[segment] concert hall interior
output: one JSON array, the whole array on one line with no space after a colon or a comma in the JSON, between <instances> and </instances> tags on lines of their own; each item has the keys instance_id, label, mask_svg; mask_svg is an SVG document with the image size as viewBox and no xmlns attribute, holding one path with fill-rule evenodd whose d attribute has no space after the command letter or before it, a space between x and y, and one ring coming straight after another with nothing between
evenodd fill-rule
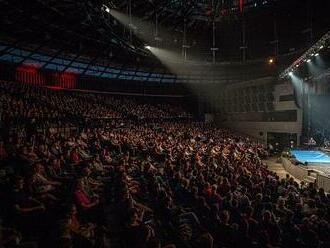
<instances>
[{"instance_id":1,"label":"concert hall interior","mask_svg":"<svg viewBox=\"0 0 330 248\"><path fill-rule=\"evenodd\" d=\"M281 248L330 248L330 0L27 0L0 0L0 248Z\"/></svg>"}]
</instances>

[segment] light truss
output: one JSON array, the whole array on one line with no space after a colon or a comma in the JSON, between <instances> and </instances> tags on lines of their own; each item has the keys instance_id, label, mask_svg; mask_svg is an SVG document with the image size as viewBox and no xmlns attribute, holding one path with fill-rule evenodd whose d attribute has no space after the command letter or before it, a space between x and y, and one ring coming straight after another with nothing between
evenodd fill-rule
<instances>
[{"instance_id":1,"label":"light truss","mask_svg":"<svg viewBox=\"0 0 330 248\"><path fill-rule=\"evenodd\" d=\"M330 43L330 31L329 31L324 35L323 35L321 39L318 41L302 55L287 68L280 74L280 78L282 78L282 79L286 77L291 73L292 73L299 68L299 66L303 64L304 63L309 62L314 56L318 56L321 50L327 47Z\"/></svg>"}]
</instances>

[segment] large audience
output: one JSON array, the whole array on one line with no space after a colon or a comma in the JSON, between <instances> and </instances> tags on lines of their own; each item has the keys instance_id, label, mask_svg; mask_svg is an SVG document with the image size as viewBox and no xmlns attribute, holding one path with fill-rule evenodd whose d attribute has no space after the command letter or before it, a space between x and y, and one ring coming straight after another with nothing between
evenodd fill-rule
<instances>
[{"instance_id":1,"label":"large audience","mask_svg":"<svg viewBox=\"0 0 330 248\"><path fill-rule=\"evenodd\" d=\"M140 103L133 99L82 93L68 93L14 83L0 82L1 135L0 154L0 247L106 247L114 243L120 247L154 248L199 247L203 248L224 247L330 247L330 196L322 189L316 189L313 184L299 184L290 176L281 179L264 164L262 159L268 156L263 146L244 136L205 123L193 122L193 118L183 119L167 119L168 117L189 116L185 111L169 104L156 105ZM106 124L97 126L81 126L70 133L63 133L50 125L55 121L60 124L74 126L78 118L112 118ZM48 124L31 128L32 119Z\"/></svg>"},{"instance_id":2,"label":"large audience","mask_svg":"<svg viewBox=\"0 0 330 248\"><path fill-rule=\"evenodd\" d=\"M154 104L156 105L141 103L138 99L102 94L56 90L28 85L20 85L13 82L0 82L0 91L1 93L0 102L2 109L2 118L7 119L11 119L16 118L20 119L39 118L37 119L51 118L55 119L71 117L90 118L111 118L115 119L129 117L133 117L141 119L160 118L189 117L191 116L181 108L172 104Z\"/></svg>"}]
</instances>

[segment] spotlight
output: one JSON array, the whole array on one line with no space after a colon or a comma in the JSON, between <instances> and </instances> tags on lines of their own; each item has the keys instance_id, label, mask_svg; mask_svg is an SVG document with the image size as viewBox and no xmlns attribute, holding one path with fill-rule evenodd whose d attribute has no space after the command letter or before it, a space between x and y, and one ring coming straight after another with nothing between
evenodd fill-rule
<instances>
[{"instance_id":1,"label":"spotlight","mask_svg":"<svg viewBox=\"0 0 330 248\"><path fill-rule=\"evenodd\" d=\"M311 63L311 59L307 59L308 64L310 61Z\"/></svg>"},{"instance_id":2,"label":"spotlight","mask_svg":"<svg viewBox=\"0 0 330 248\"><path fill-rule=\"evenodd\" d=\"M108 13L110 13L110 8L107 6L103 4L103 10Z\"/></svg>"},{"instance_id":3,"label":"spotlight","mask_svg":"<svg viewBox=\"0 0 330 248\"><path fill-rule=\"evenodd\" d=\"M315 57L319 56L319 53L317 53L314 55Z\"/></svg>"},{"instance_id":4,"label":"spotlight","mask_svg":"<svg viewBox=\"0 0 330 248\"><path fill-rule=\"evenodd\" d=\"M289 76L292 76L293 74L292 70L290 73L289 71Z\"/></svg>"},{"instance_id":5,"label":"spotlight","mask_svg":"<svg viewBox=\"0 0 330 248\"><path fill-rule=\"evenodd\" d=\"M299 65L299 64L297 64L296 66L298 69Z\"/></svg>"},{"instance_id":6,"label":"spotlight","mask_svg":"<svg viewBox=\"0 0 330 248\"><path fill-rule=\"evenodd\" d=\"M146 49L150 50L151 46L147 45L146 44L145 49Z\"/></svg>"},{"instance_id":7,"label":"spotlight","mask_svg":"<svg viewBox=\"0 0 330 248\"><path fill-rule=\"evenodd\" d=\"M271 57L268 61L268 64L273 64L274 63L274 59L272 58Z\"/></svg>"},{"instance_id":8,"label":"spotlight","mask_svg":"<svg viewBox=\"0 0 330 248\"><path fill-rule=\"evenodd\" d=\"M322 44L319 49L323 49L324 47Z\"/></svg>"}]
</instances>

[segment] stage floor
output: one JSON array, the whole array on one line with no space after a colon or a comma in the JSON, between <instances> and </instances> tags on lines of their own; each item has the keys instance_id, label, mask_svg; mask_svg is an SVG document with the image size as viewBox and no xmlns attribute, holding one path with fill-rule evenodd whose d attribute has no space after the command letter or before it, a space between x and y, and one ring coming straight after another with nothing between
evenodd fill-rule
<instances>
[{"instance_id":1,"label":"stage floor","mask_svg":"<svg viewBox=\"0 0 330 248\"><path fill-rule=\"evenodd\" d=\"M291 150L291 154L295 156L297 160L303 163L307 162L310 163L320 163L325 164L329 163L330 166L330 156L329 156L325 153L321 151L305 150Z\"/></svg>"},{"instance_id":2,"label":"stage floor","mask_svg":"<svg viewBox=\"0 0 330 248\"><path fill-rule=\"evenodd\" d=\"M289 152L297 158L295 159L302 163L303 163L307 162L308 164L307 168L317 170L326 174L330 174L330 157L328 154L321 151L311 150L292 150Z\"/></svg>"}]
</instances>

